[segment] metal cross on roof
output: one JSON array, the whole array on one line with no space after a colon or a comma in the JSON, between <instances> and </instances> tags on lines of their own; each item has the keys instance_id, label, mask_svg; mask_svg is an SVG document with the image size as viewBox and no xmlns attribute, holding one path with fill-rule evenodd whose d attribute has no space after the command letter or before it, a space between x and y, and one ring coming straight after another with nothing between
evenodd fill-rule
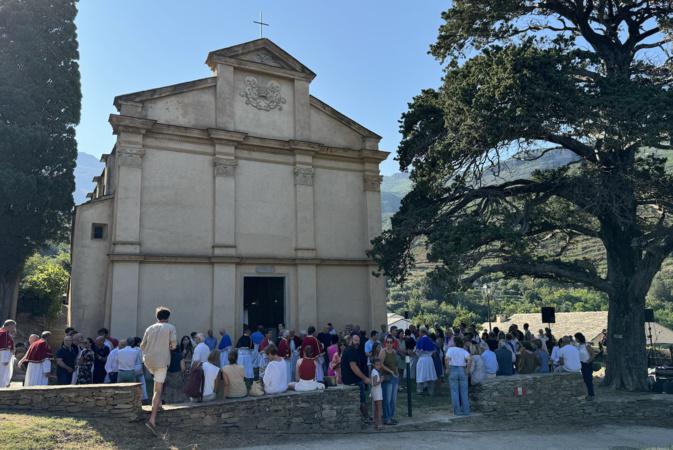
<instances>
[{"instance_id":1,"label":"metal cross on roof","mask_svg":"<svg viewBox=\"0 0 673 450\"><path fill-rule=\"evenodd\" d=\"M263 26L269 26L269 24L268 23L264 23L263 20L262 12L260 10L260 16L259 21L253 21L253 23L258 24L259 24L260 28L260 38L264 37L263 36Z\"/></svg>"}]
</instances>

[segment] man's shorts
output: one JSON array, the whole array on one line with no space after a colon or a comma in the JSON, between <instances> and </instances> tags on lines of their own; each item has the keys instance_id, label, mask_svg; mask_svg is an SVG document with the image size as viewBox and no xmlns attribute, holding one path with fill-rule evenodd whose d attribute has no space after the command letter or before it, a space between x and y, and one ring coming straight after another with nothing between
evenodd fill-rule
<instances>
[{"instance_id":1,"label":"man's shorts","mask_svg":"<svg viewBox=\"0 0 673 450\"><path fill-rule=\"evenodd\" d=\"M153 375L154 381L154 382L159 383L164 383L166 379L167 371L167 367L159 368L153 368L147 367L148 371Z\"/></svg>"}]
</instances>

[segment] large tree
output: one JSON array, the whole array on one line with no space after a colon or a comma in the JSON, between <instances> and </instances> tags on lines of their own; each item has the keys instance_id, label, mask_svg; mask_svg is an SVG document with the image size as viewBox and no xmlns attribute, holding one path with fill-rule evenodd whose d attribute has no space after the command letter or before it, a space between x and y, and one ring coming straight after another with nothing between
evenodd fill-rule
<instances>
[{"instance_id":1,"label":"large tree","mask_svg":"<svg viewBox=\"0 0 673 450\"><path fill-rule=\"evenodd\" d=\"M0 320L15 312L19 279L24 262L37 248L49 240L60 238L68 226L73 203L74 180L73 173L77 151L74 126L79 122L81 99L77 36L74 21L77 10L76 0L0 0Z\"/></svg>"},{"instance_id":2,"label":"large tree","mask_svg":"<svg viewBox=\"0 0 673 450\"><path fill-rule=\"evenodd\" d=\"M430 52L446 65L442 86L424 91L413 100L401 121L402 141L397 152L401 170L410 169L415 188L404 198L400 211L392 218L392 228L375 240L372 253L383 272L396 282L403 282L414 261L414 252L419 242L426 244L428 258L436 264L432 278L449 286L471 284L486 275L530 276L589 286L609 296L607 385L635 391L646 388L644 317L645 296L664 259L673 252L673 176L665 170L665 157L672 148L673 118L673 83L671 51L672 1L636 0L453 0ZM536 159L549 151L573 152L578 161L565 167L535 172L531 178L499 179L505 158ZM589 260L577 252L577 242L598 241L604 250L604 262Z\"/></svg>"}]
</instances>

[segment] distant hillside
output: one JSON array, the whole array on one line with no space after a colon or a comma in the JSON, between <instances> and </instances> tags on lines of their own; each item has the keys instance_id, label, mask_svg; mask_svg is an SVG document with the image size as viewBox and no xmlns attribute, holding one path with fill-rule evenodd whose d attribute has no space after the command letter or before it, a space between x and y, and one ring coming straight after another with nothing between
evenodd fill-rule
<instances>
[{"instance_id":1,"label":"distant hillside","mask_svg":"<svg viewBox=\"0 0 673 450\"><path fill-rule=\"evenodd\" d=\"M519 178L528 178L535 170L546 170L564 166L579 159L575 154L567 150L552 151L533 161L524 161L511 158L501 163L500 170L497 174L492 170L484 175L484 183L499 183ZM412 189L412 183L408 173L396 173L389 176L384 176L381 186L382 216L384 229L390 227L390 217L399 209L402 198Z\"/></svg>"},{"instance_id":2,"label":"distant hillside","mask_svg":"<svg viewBox=\"0 0 673 450\"><path fill-rule=\"evenodd\" d=\"M86 201L86 194L92 191L94 186L92 181L93 177L101 174L104 165L95 156L82 152L78 152L75 171L74 170L76 188L73 194L75 204L80 204Z\"/></svg>"}]
</instances>

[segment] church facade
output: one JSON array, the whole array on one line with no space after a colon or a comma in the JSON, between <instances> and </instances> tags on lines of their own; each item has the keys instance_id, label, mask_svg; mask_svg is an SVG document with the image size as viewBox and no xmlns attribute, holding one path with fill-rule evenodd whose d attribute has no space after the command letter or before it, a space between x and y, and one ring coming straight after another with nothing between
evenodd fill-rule
<instances>
[{"instance_id":1,"label":"church facade","mask_svg":"<svg viewBox=\"0 0 673 450\"><path fill-rule=\"evenodd\" d=\"M72 268L69 307L69 324L91 336L104 325L117 337L137 336L153 321L156 306L168 306L180 334L222 328L238 336L244 324L275 327L280 323L297 331L331 322L338 328L350 323L370 328L386 323L385 280L372 274L376 268L366 254L371 240L381 232L380 182L379 165L389 154L378 149L380 137L309 94L314 73L268 39L260 39L209 53L206 62L213 72L212 77L115 97L117 113L109 117L117 141L112 151L101 159L106 165L86 203L76 206L72 235Z\"/></svg>"}]
</instances>

